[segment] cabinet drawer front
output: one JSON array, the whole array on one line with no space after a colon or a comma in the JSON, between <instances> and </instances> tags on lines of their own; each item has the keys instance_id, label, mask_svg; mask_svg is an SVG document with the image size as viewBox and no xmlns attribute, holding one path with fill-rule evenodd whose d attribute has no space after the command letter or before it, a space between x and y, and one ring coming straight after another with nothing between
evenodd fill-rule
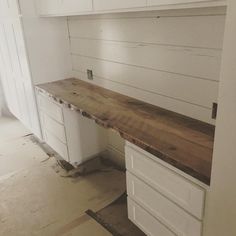
<instances>
[{"instance_id":1,"label":"cabinet drawer front","mask_svg":"<svg viewBox=\"0 0 236 236\"><path fill-rule=\"evenodd\" d=\"M69 160L67 146L59 140L52 134L47 130L46 129L42 132L44 133L44 138L46 143L53 149L64 159L69 162Z\"/></svg>"},{"instance_id":2,"label":"cabinet drawer front","mask_svg":"<svg viewBox=\"0 0 236 236\"><path fill-rule=\"evenodd\" d=\"M49 116L55 120L63 124L63 114L61 106L57 104L45 97L41 95L39 95L38 98L39 106L40 110L41 110L47 114Z\"/></svg>"},{"instance_id":3,"label":"cabinet drawer front","mask_svg":"<svg viewBox=\"0 0 236 236\"><path fill-rule=\"evenodd\" d=\"M127 172L127 186L128 196L140 205L158 219L162 223L165 225L173 232L177 235L188 236L200 236L202 231L202 223L198 220L186 212L168 199L139 179L133 175Z\"/></svg>"},{"instance_id":4,"label":"cabinet drawer front","mask_svg":"<svg viewBox=\"0 0 236 236\"><path fill-rule=\"evenodd\" d=\"M47 130L57 138L65 144L67 143L66 141L66 137L64 125L61 124L51 118L43 112L41 112L42 126L43 126L42 128Z\"/></svg>"},{"instance_id":5,"label":"cabinet drawer front","mask_svg":"<svg viewBox=\"0 0 236 236\"><path fill-rule=\"evenodd\" d=\"M145 210L133 201L132 199L128 198L128 215L130 220L136 225L145 233L149 236L177 236L173 233L162 224L150 214Z\"/></svg>"},{"instance_id":6,"label":"cabinet drawer front","mask_svg":"<svg viewBox=\"0 0 236 236\"><path fill-rule=\"evenodd\" d=\"M153 160L157 158L150 154L144 151L139 151L138 147L134 149L134 148L126 145L125 151L126 153L126 168L132 173L140 178L145 182L174 202L201 220L203 216L203 211L205 196L205 191L200 187L192 183L188 180L173 171Z\"/></svg>"}]
</instances>

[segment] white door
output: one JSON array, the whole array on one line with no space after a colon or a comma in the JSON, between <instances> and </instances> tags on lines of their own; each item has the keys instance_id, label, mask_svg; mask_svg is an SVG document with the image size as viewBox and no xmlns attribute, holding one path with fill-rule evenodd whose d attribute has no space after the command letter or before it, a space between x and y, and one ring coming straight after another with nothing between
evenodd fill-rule
<instances>
[{"instance_id":1,"label":"white door","mask_svg":"<svg viewBox=\"0 0 236 236\"><path fill-rule=\"evenodd\" d=\"M0 19L0 48L1 60L3 63L1 66L2 81L4 86L4 93L6 97L7 103L10 110L23 124L40 138L41 134L39 123L38 115L31 78L24 41L22 28L20 18L14 17L6 17Z\"/></svg>"},{"instance_id":2,"label":"white door","mask_svg":"<svg viewBox=\"0 0 236 236\"><path fill-rule=\"evenodd\" d=\"M24 104L21 105L22 115L22 120L29 129L35 134L39 137L41 137L41 130L40 132L38 113L37 109L34 89L32 85L31 77L25 45L23 32L21 22L19 18L12 18L12 24L15 42L15 47L16 51L15 52L18 60L17 61L18 67L19 67L17 76L15 77L17 81L19 88L19 95L20 101Z\"/></svg>"},{"instance_id":3,"label":"white door","mask_svg":"<svg viewBox=\"0 0 236 236\"><path fill-rule=\"evenodd\" d=\"M25 81L21 59L24 56L18 46L17 27L18 25L16 21L18 20L17 17L15 21L15 19L10 19L10 18L6 20L5 34L6 32L7 45L10 61L11 69L10 73L10 77L13 78L14 82L15 82L16 90L15 96L17 96L17 100L19 101L19 106L20 114L16 114L13 110L13 114L17 116L18 120L19 118L26 126L29 122L28 109L27 102L24 95L24 85Z\"/></svg>"},{"instance_id":4,"label":"white door","mask_svg":"<svg viewBox=\"0 0 236 236\"><path fill-rule=\"evenodd\" d=\"M70 14L80 12L88 12L93 10L93 5L92 0L62 0L61 13L62 14Z\"/></svg>"},{"instance_id":5,"label":"white door","mask_svg":"<svg viewBox=\"0 0 236 236\"><path fill-rule=\"evenodd\" d=\"M173 4L183 4L194 3L205 2L209 2L209 0L147 0L147 5L150 6L168 5Z\"/></svg>"},{"instance_id":6,"label":"white door","mask_svg":"<svg viewBox=\"0 0 236 236\"><path fill-rule=\"evenodd\" d=\"M10 55L10 46L8 40L7 33L7 29L9 26L9 22L5 20L1 19L0 26L0 47L1 59L3 63L1 66L1 76L2 82L4 86L4 92L9 110L17 117L20 117L19 102L19 100L17 96L16 85L13 75L13 68L12 61Z\"/></svg>"},{"instance_id":7,"label":"white door","mask_svg":"<svg viewBox=\"0 0 236 236\"><path fill-rule=\"evenodd\" d=\"M135 8L142 7L146 7L146 0L94 0L94 10L97 11L102 11L111 10L122 9Z\"/></svg>"}]
</instances>

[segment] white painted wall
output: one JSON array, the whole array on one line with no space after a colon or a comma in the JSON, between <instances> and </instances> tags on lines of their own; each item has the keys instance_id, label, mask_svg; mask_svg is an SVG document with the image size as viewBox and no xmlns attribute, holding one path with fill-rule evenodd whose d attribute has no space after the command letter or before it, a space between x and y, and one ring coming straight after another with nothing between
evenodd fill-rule
<instances>
[{"instance_id":1,"label":"white painted wall","mask_svg":"<svg viewBox=\"0 0 236 236\"><path fill-rule=\"evenodd\" d=\"M19 0L21 8L22 15L22 21L24 30L24 34L30 65L31 72L32 76L32 81L34 85L42 83L50 82L67 78L71 76L71 59L69 51L69 39L68 32L67 21L65 17L57 18L58 17L44 18L39 18L36 8L35 1L29 0Z\"/></svg>"},{"instance_id":2,"label":"white painted wall","mask_svg":"<svg viewBox=\"0 0 236 236\"><path fill-rule=\"evenodd\" d=\"M206 221L204 233L204 236L236 236L236 189L235 185L236 175L236 152L235 150L236 142L236 69L235 65L236 59L236 49L235 45L236 39L236 33L235 29L236 21L236 0L229 0L228 12L227 15L225 39L224 45L222 69L220 82L219 97L219 108L216 132L215 146L213 164L212 181L207 200L206 215Z\"/></svg>"},{"instance_id":3,"label":"white painted wall","mask_svg":"<svg viewBox=\"0 0 236 236\"><path fill-rule=\"evenodd\" d=\"M68 19L69 32L74 76L83 80L144 101L209 123L214 124L214 120L211 119L212 102L217 102L221 58L224 32L225 16L225 8L219 8L211 9L179 10L103 15L72 17ZM123 142L117 134L111 133L109 137L110 151L120 157L124 151ZM93 69L94 81L87 80L87 69Z\"/></svg>"}]
</instances>

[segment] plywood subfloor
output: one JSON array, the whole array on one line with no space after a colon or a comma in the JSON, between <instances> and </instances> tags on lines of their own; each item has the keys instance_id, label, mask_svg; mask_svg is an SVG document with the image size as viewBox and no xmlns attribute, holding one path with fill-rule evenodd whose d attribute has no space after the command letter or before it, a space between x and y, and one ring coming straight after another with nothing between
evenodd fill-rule
<instances>
[{"instance_id":1,"label":"plywood subfloor","mask_svg":"<svg viewBox=\"0 0 236 236\"><path fill-rule=\"evenodd\" d=\"M0 235L17 236L33 235L55 236L67 226L73 225L76 220L84 215L85 211L89 209L96 211L100 210L108 205L120 196L125 190L125 174L114 169L106 169L92 173L82 177L81 176L70 178L59 174L56 160L52 157L50 158L36 143L32 142L30 136L25 136L28 132L16 132L15 137L13 131L9 129L11 134L7 134L7 129L5 129L7 135L9 135L7 139L1 137L0 142L1 163L0 176ZM97 231L103 233L103 229L96 225L95 222L89 221L83 226L93 231L93 227L90 228L85 226L94 225L95 235ZM67 229L64 235L76 235L77 226Z\"/></svg>"},{"instance_id":2,"label":"plywood subfloor","mask_svg":"<svg viewBox=\"0 0 236 236\"><path fill-rule=\"evenodd\" d=\"M92 216L98 222L105 227L116 236L145 236L145 234L128 219L127 206L127 197L124 193L121 197L108 206L102 209L97 212L93 212L89 211L88 214Z\"/></svg>"},{"instance_id":3,"label":"plywood subfloor","mask_svg":"<svg viewBox=\"0 0 236 236\"><path fill-rule=\"evenodd\" d=\"M90 236L94 235L99 236L112 236L112 234L108 232L105 228L98 223L92 218L86 214L71 222L70 224L64 226L61 230L57 232L57 236L62 236L60 235L69 236Z\"/></svg>"}]
</instances>

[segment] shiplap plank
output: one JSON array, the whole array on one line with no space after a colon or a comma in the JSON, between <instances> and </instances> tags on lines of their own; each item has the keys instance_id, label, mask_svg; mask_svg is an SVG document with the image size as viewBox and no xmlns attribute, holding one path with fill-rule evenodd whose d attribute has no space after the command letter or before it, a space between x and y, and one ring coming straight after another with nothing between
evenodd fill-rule
<instances>
[{"instance_id":1,"label":"shiplap plank","mask_svg":"<svg viewBox=\"0 0 236 236\"><path fill-rule=\"evenodd\" d=\"M197 79L185 76L152 70L136 67L126 65L117 63L79 56L72 56L73 68L74 70L78 70L86 73L87 69L93 69L93 74L106 80L110 80L125 85L148 91L160 95L167 96L172 98L207 107L211 110L212 103L217 101L218 87L218 82L206 80Z\"/></svg>"},{"instance_id":2,"label":"shiplap plank","mask_svg":"<svg viewBox=\"0 0 236 236\"><path fill-rule=\"evenodd\" d=\"M107 80L105 80L95 76L95 78L92 82L87 79L87 74L79 71L74 71L74 76L80 79L91 83L111 90L131 97L141 100L154 105L159 106L168 110L172 111L203 121L211 124L215 124L215 121L211 119L211 110L203 107L180 101L170 98L155 94L145 91L141 89L134 88L130 88L130 87L122 84Z\"/></svg>"},{"instance_id":3,"label":"shiplap plank","mask_svg":"<svg viewBox=\"0 0 236 236\"><path fill-rule=\"evenodd\" d=\"M221 57L221 52L214 50L201 49L177 47L169 46L169 47L157 45L153 45L141 43L131 43L117 42L72 38L71 41L71 47L72 53L116 62L132 65L174 73L185 75L213 80L219 80Z\"/></svg>"},{"instance_id":4,"label":"shiplap plank","mask_svg":"<svg viewBox=\"0 0 236 236\"><path fill-rule=\"evenodd\" d=\"M169 45L187 46L192 47L213 48L222 49L224 31L225 19L225 15L217 15L215 16L200 16L178 17L172 17L134 18L125 18L121 19L117 18L109 19L98 19L94 20L84 19L75 19L71 18L69 22L70 37L75 37L109 40L132 42L139 42Z\"/></svg>"}]
</instances>

